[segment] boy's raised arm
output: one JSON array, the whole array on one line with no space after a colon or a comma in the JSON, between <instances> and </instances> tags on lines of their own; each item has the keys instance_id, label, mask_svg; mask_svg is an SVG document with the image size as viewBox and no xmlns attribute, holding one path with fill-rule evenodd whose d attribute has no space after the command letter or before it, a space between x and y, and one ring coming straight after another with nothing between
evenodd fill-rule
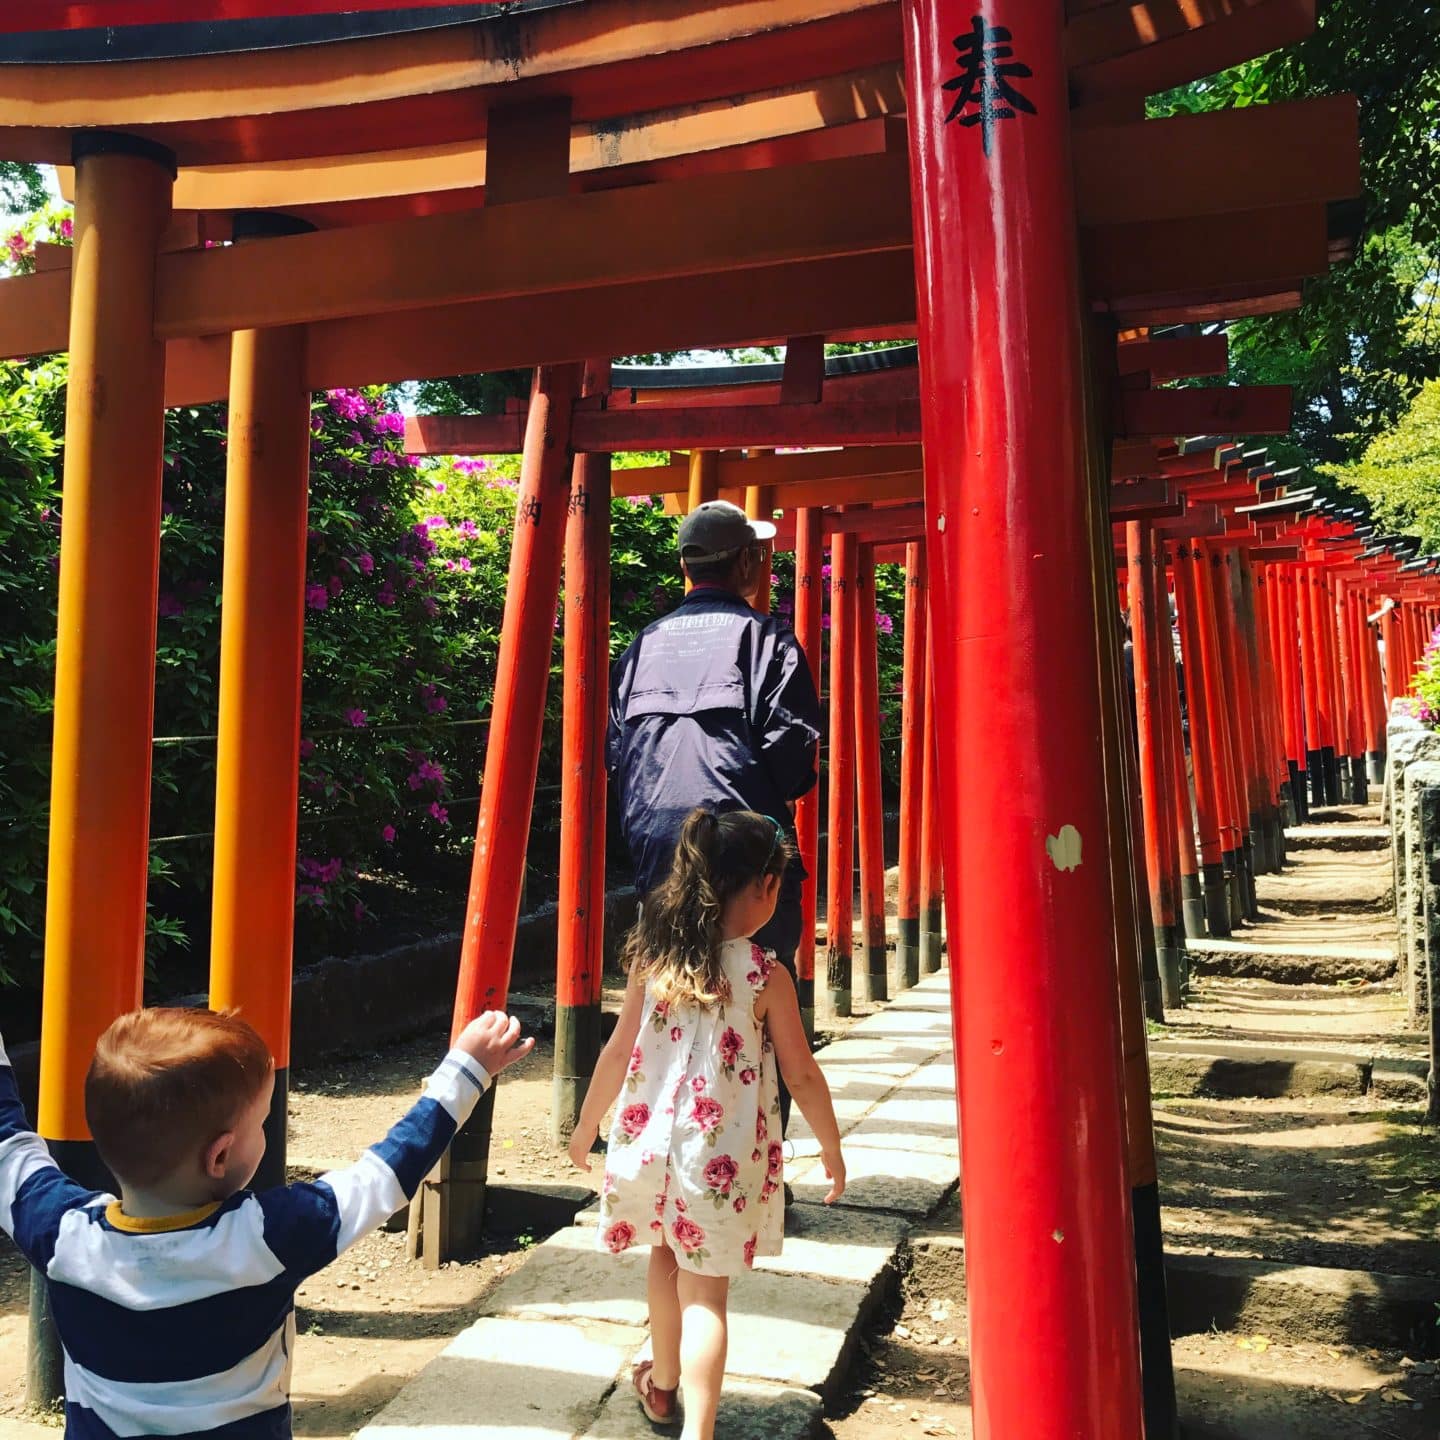
<instances>
[{"instance_id":1,"label":"boy's raised arm","mask_svg":"<svg viewBox=\"0 0 1440 1440\"><path fill-rule=\"evenodd\" d=\"M61 1219L68 1212L95 1198L96 1194L74 1183L57 1168L40 1136L30 1128L17 1089L12 1068L0 1036L0 1229L11 1235L28 1260L43 1271L49 1264Z\"/></svg>"},{"instance_id":2,"label":"boy's raised arm","mask_svg":"<svg viewBox=\"0 0 1440 1440\"><path fill-rule=\"evenodd\" d=\"M395 1124L385 1138L365 1152L355 1164L327 1173L313 1183L293 1185L261 1194L258 1198L265 1215L265 1242L288 1269L299 1274L313 1273L390 1217L412 1199L499 1070L530 1053L534 1039L519 1040L519 1023L498 1012L489 1012L468 1026L428 1081L420 1100Z\"/></svg>"}]
</instances>

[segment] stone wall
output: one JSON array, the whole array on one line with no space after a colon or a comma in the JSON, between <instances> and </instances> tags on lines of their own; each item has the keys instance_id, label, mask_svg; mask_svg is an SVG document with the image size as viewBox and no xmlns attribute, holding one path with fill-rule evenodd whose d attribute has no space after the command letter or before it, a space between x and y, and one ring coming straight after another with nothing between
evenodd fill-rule
<instances>
[{"instance_id":1,"label":"stone wall","mask_svg":"<svg viewBox=\"0 0 1440 1440\"><path fill-rule=\"evenodd\" d=\"M1391 829L1391 849L1395 880L1398 968L1410 1023L1429 1032L1431 1063L1429 1082L1431 1117L1440 1117L1440 1104L1435 1065L1440 987L1435 977L1440 964L1440 734L1423 726L1406 714L1394 714L1388 728L1388 750L1384 805Z\"/></svg>"}]
</instances>

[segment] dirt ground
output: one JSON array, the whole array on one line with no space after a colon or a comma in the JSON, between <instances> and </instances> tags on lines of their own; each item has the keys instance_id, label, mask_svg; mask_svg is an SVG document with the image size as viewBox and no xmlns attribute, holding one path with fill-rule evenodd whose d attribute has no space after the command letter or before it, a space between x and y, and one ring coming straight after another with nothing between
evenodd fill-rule
<instances>
[{"instance_id":1,"label":"dirt ground","mask_svg":"<svg viewBox=\"0 0 1440 1440\"><path fill-rule=\"evenodd\" d=\"M1263 1335L1206 1334L1183 1337L1174 1342L1178 1402L1186 1440L1433 1440L1440 1431L1440 1381L1433 1361L1415 1361L1402 1354L1279 1340ZM856 1388L845 1410L831 1420L825 1433L834 1440L890 1440L903 1436L971 1437L969 1379L962 1288L945 1254L927 1259L920 1247L893 1330L873 1343L856 1372ZM1035 1356L1037 1373L1044 1369L1044 1356Z\"/></svg>"}]
</instances>

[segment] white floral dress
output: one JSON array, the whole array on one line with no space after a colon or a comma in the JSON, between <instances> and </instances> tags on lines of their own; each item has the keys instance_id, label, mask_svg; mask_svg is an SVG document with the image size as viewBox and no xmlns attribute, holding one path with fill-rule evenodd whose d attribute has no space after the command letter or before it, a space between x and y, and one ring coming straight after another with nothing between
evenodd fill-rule
<instances>
[{"instance_id":1,"label":"white floral dress","mask_svg":"<svg viewBox=\"0 0 1440 1440\"><path fill-rule=\"evenodd\" d=\"M721 956L731 999L707 1007L658 1004L647 986L642 1023L610 1131L598 1247L619 1254L637 1244L669 1244L682 1268L701 1274L739 1276L757 1256L778 1255L783 1245L783 1162L775 1056L753 1006L776 962L746 938L726 942Z\"/></svg>"}]
</instances>

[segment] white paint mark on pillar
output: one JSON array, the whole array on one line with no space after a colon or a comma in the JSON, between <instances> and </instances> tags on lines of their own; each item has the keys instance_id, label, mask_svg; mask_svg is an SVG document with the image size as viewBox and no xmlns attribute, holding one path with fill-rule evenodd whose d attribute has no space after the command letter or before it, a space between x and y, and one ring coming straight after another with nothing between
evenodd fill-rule
<instances>
[{"instance_id":1,"label":"white paint mark on pillar","mask_svg":"<svg viewBox=\"0 0 1440 1440\"><path fill-rule=\"evenodd\" d=\"M1046 851L1055 868L1063 872L1069 872L1079 867L1082 862L1082 838L1079 831L1073 825L1067 824L1060 829L1059 834L1047 836L1045 844Z\"/></svg>"}]
</instances>

